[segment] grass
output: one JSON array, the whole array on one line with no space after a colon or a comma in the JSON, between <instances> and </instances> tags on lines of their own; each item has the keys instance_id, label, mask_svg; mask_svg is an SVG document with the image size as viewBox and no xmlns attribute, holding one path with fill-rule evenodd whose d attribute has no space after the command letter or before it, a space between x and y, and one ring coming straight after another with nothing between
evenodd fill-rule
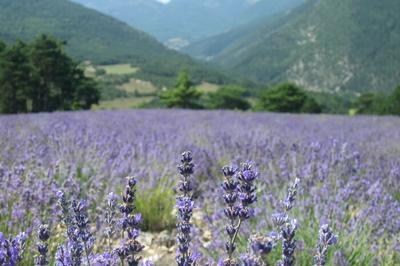
<instances>
[{"instance_id":1,"label":"grass","mask_svg":"<svg viewBox=\"0 0 400 266\"><path fill-rule=\"evenodd\" d=\"M150 102L154 97L152 96L146 96L142 97L124 98L122 98L106 101L101 101L98 105L94 105L91 110L102 110L109 109L113 110L118 109L128 109L137 108L141 106L142 104Z\"/></svg>"},{"instance_id":2,"label":"grass","mask_svg":"<svg viewBox=\"0 0 400 266\"><path fill-rule=\"evenodd\" d=\"M166 186L160 184L155 187L144 191L138 190L138 196L136 202L136 211L142 214L142 222L141 227L143 231L159 232L165 230L169 230L175 227L176 219L173 213L174 206L175 202L175 196L173 191Z\"/></svg>"},{"instance_id":3,"label":"grass","mask_svg":"<svg viewBox=\"0 0 400 266\"><path fill-rule=\"evenodd\" d=\"M197 90L203 93L209 93L216 92L219 88L220 86L218 85L206 82L204 82L202 83L196 87Z\"/></svg>"},{"instance_id":4,"label":"grass","mask_svg":"<svg viewBox=\"0 0 400 266\"><path fill-rule=\"evenodd\" d=\"M101 69L105 70L106 72L106 74L112 74L119 75L132 74L136 73L139 69L140 68L133 67L129 64L115 64L113 65L103 65L97 66Z\"/></svg>"}]
</instances>

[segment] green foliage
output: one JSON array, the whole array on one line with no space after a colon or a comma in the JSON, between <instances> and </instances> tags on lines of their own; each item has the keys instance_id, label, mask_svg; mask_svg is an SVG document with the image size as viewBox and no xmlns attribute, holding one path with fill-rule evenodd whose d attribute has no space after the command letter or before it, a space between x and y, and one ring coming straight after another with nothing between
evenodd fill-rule
<instances>
[{"instance_id":1,"label":"green foliage","mask_svg":"<svg viewBox=\"0 0 400 266\"><path fill-rule=\"evenodd\" d=\"M31 68L29 64L29 60L27 46L22 42L17 42L14 46L4 51L0 60L0 113L16 113L27 112L27 100L28 96L31 92L32 87Z\"/></svg>"},{"instance_id":2,"label":"green foliage","mask_svg":"<svg viewBox=\"0 0 400 266\"><path fill-rule=\"evenodd\" d=\"M162 93L160 97L162 102L169 108L197 109L201 108L199 101L201 93L196 90L192 85L193 85L189 78L188 74L185 72L181 72L178 77L177 83L175 87L166 91Z\"/></svg>"},{"instance_id":3,"label":"green foliage","mask_svg":"<svg viewBox=\"0 0 400 266\"><path fill-rule=\"evenodd\" d=\"M398 86L395 90L391 96L390 104L391 106L391 113L396 115L400 115L400 86Z\"/></svg>"},{"instance_id":4,"label":"green foliage","mask_svg":"<svg viewBox=\"0 0 400 266\"><path fill-rule=\"evenodd\" d=\"M6 44L0 40L0 53L1 53L5 50L6 46Z\"/></svg>"},{"instance_id":5,"label":"green foliage","mask_svg":"<svg viewBox=\"0 0 400 266\"><path fill-rule=\"evenodd\" d=\"M300 111L302 113L320 113L322 112L322 108L321 105L319 105L315 99L310 97L307 97L304 102L302 107Z\"/></svg>"},{"instance_id":6,"label":"green foliage","mask_svg":"<svg viewBox=\"0 0 400 266\"><path fill-rule=\"evenodd\" d=\"M205 106L209 109L229 109L246 110L250 108L250 104L245 98L247 92L244 88L237 86L224 86L220 88L215 92L207 94L207 98L205 100Z\"/></svg>"},{"instance_id":7,"label":"green foliage","mask_svg":"<svg viewBox=\"0 0 400 266\"><path fill-rule=\"evenodd\" d=\"M307 92L307 96L314 98L316 101L322 108L321 113L337 114L348 114L353 105L353 103L356 97L353 93L345 92Z\"/></svg>"},{"instance_id":8,"label":"green foliage","mask_svg":"<svg viewBox=\"0 0 400 266\"><path fill-rule=\"evenodd\" d=\"M388 115L400 115L400 86L394 90L392 94L388 95L383 94L365 93L360 95L354 103L354 107L356 108L358 114L365 114Z\"/></svg>"},{"instance_id":9,"label":"green foliage","mask_svg":"<svg viewBox=\"0 0 400 266\"><path fill-rule=\"evenodd\" d=\"M299 113L303 112L310 113L319 113L321 110L321 108L315 100L306 95L306 93L299 87L292 83L284 83L275 86L266 90L261 96L258 104L257 109L262 110L273 112Z\"/></svg>"},{"instance_id":10,"label":"green foliage","mask_svg":"<svg viewBox=\"0 0 400 266\"><path fill-rule=\"evenodd\" d=\"M176 220L173 212L175 197L173 191L166 186L160 184L153 188L142 191L143 190L138 191L138 196L136 202L137 213L138 212L142 214L142 222L141 226L142 230L156 232L171 229L175 227Z\"/></svg>"},{"instance_id":11,"label":"green foliage","mask_svg":"<svg viewBox=\"0 0 400 266\"><path fill-rule=\"evenodd\" d=\"M63 44L59 42L55 39L46 35L42 35L28 45L20 41L15 44L1 53L0 60L0 102L1 112L6 113L36 112L62 110L83 109L89 109L92 104L98 103L100 96L96 83L91 79L84 76L84 72L78 66L63 50Z\"/></svg>"}]
</instances>

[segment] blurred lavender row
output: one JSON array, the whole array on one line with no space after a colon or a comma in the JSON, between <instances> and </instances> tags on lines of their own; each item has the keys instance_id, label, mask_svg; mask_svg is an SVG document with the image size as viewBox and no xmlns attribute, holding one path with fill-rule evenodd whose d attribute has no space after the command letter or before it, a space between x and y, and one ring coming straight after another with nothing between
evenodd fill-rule
<instances>
[{"instance_id":1,"label":"blurred lavender row","mask_svg":"<svg viewBox=\"0 0 400 266\"><path fill-rule=\"evenodd\" d=\"M235 253L247 254L253 250L246 239L261 239L274 248L262 262L270 265L279 260L283 260L280 246L264 240L280 237L269 233L277 230L273 217L284 209L287 188L297 178L301 180L297 192L295 206L290 211L291 227L295 228L296 245L293 252L297 265L308 265L314 260L315 265L325 265L325 260L334 265L391 265L399 262L400 228L400 119L393 117L305 116L228 112L144 110L140 111L108 111L6 116L0 116L0 231L4 240L22 233L17 239L33 239L24 243L24 265L53 258L57 250L52 241L64 242L57 194L62 190L75 204L77 210L84 210L91 227L87 229L85 217L82 229L89 231L87 253L104 254L119 245L116 235L110 240L113 221L110 216L110 192L122 197L127 176L136 176L138 191L144 195L155 188L171 191L176 188L179 181L176 167L179 162L177 155L184 150L191 150L196 166L192 181L194 205L191 252L200 265L214 265L225 255L227 218L224 213L225 204L221 185L224 179L221 169L228 164L238 165L250 161L258 171L256 190L257 201L253 203L253 217L241 225ZM49 245L37 238L37 231L43 223L52 229ZM339 235L338 244L326 251L327 245L337 241L329 240L330 230ZM42 248L43 258L35 258L37 242ZM172 227L167 227L169 235L177 234ZM83 256L83 265L93 258ZM156 265L167 265L160 262Z\"/></svg>"}]
</instances>

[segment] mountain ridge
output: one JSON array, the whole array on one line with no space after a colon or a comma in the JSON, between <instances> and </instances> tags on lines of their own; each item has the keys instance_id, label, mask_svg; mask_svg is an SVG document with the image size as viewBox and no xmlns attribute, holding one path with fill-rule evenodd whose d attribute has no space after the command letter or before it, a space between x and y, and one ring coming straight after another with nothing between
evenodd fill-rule
<instances>
[{"instance_id":1,"label":"mountain ridge","mask_svg":"<svg viewBox=\"0 0 400 266\"><path fill-rule=\"evenodd\" d=\"M262 0L258 1L240 0L172 0L167 4L163 4L155 0L151 1L135 0L115 0L111 2L106 0L72 0L115 17L133 26L151 34L160 41L167 44L172 40L179 40L183 43L190 43L225 31L233 27L253 20L263 15L274 14L305 1L303 0Z\"/></svg>"},{"instance_id":2,"label":"mountain ridge","mask_svg":"<svg viewBox=\"0 0 400 266\"><path fill-rule=\"evenodd\" d=\"M65 50L76 59L81 61L88 60L98 64L129 63L154 76L166 76L173 79L181 69L187 69L199 79L211 77L217 79L222 78L217 70L212 69L208 66L189 57L167 48L153 37L142 31L135 29L130 26L107 15L67 0L17 0L0 0L0 40L12 43L19 39L29 41L41 34L48 34L66 42Z\"/></svg>"},{"instance_id":3,"label":"mountain ridge","mask_svg":"<svg viewBox=\"0 0 400 266\"><path fill-rule=\"evenodd\" d=\"M387 91L393 89L400 81L400 55L396 48L400 40L400 5L393 0L383 0L378 2L370 0L344 0L339 2L322 0L310 0L303 5L294 9L289 13L259 23L256 27L249 25L240 31L248 31L245 35L235 34L235 30L209 40L209 47L206 40L185 50L194 56L206 58L228 69L244 75L256 81L266 83L272 83L290 80L311 90L319 91L324 90L336 91L347 90L361 92L370 90L377 91ZM227 44L217 49L209 49L216 43ZM234 36L229 42L224 41L227 37Z\"/></svg>"}]
</instances>

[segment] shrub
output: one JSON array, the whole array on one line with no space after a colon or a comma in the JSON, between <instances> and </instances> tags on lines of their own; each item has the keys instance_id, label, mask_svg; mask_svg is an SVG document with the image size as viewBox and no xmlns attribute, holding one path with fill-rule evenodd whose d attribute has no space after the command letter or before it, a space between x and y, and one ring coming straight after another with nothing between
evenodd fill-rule
<instances>
[{"instance_id":1,"label":"shrub","mask_svg":"<svg viewBox=\"0 0 400 266\"><path fill-rule=\"evenodd\" d=\"M309 96L307 96L303 89L292 83L283 83L275 86L266 90L261 97L259 101L257 109L269 111L274 112L297 113L305 112L306 113L317 113L321 112L321 108L315 100Z\"/></svg>"},{"instance_id":2,"label":"shrub","mask_svg":"<svg viewBox=\"0 0 400 266\"><path fill-rule=\"evenodd\" d=\"M174 202L175 199L173 191L167 187L160 184L155 187L142 191L138 191L138 196L136 204L137 211L142 214L142 229L146 231L151 231L155 232L172 229L175 225L176 220L173 214Z\"/></svg>"},{"instance_id":3,"label":"shrub","mask_svg":"<svg viewBox=\"0 0 400 266\"><path fill-rule=\"evenodd\" d=\"M244 98L246 93L246 89L236 86L225 86L220 88L216 92L208 94L208 98L205 104L207 108L212 109L231 109L246 110L250 108L249 102Z\"/></svg>"}]
</instances>

